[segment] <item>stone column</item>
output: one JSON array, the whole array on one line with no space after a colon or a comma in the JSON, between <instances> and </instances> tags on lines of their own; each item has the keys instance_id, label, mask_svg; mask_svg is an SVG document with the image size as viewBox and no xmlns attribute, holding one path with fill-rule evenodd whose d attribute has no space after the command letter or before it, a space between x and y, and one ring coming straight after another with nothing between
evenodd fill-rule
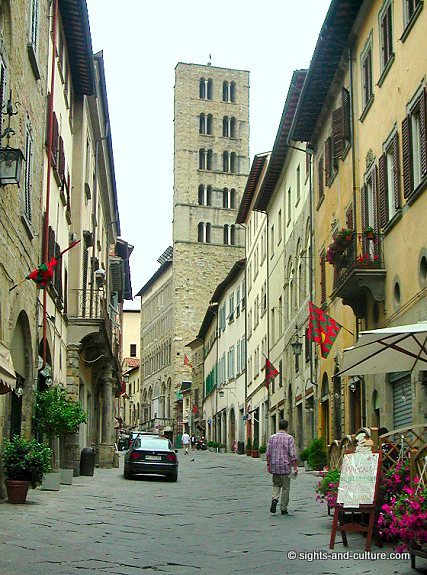
<instances>
[{"instance_id":1,"label":"stone column","mask_svg":"<svg viewBox=\"0 0 427 575\"><path fill-rule=\"evenodd\" d=\"M110 468L113 466L114 452L114 420L113 397L113 379L111 373L111 368L109 368L100 379L99 381L102 388L102 417L101 440L99 447L99 466L102 468Z\"/></svg>"},{"instance_id":2,"label":"stone column","mask_svg":"<svg viewBox=\"0 0 427 575\"><path fill-rule=\"evenodd\" d=\"M79 400L79 393L80 379L79 366L80 362L79 353L79 344L72 343L67 345L67 393L70 399L74 401ZM73 468L73 475L77 477L80 473L80 452L79 433L67 435L64 440L64 461L60 461L59 467L69 469Z\"/></svg>"}]
</instances>

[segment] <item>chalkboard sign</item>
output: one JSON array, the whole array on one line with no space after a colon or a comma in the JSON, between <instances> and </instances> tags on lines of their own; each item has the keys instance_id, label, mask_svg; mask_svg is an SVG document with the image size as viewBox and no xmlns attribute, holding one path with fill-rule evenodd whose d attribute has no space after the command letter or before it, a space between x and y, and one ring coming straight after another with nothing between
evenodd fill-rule
<instances>
[{"instance_id":1,"label":"chalkboard sign","mask_svg":"<svg viewBox=\"0 0 427 575\"><path fill-rule=\"evenodd\" d=\"M379 453L369 452L356 452L344 454L342 464L338 492L337 503L341 504L345 507L357 508L361 505L370 505L374 504L376 493L377 478L379 466Z\"/></svg>"}]
</instances>

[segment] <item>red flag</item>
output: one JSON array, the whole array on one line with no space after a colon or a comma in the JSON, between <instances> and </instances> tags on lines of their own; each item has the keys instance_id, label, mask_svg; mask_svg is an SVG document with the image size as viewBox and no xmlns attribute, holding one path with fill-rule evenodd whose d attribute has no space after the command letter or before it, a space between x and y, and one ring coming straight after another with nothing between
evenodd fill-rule
<instances>
[{"instance_id":1,"label":"red flag","mask_svg":"<svg viewBox=\"0 0 427 575\"><path fill-rule=\"evenodd\" d=\"M191 369L192 367L192 365L187 355L184 355L184 365L189 366Z\"/></svg>"},{"instance_id":2,"label":"red flag","mask_svg":"<svg viewBox=\"0 0 427 575\"><path fill-rule=\"evenodd\" d=\"M54 273L54 269L57 264L57 259L53 257L46 263L40 265L27 276L26 279L31 279L37 284L39 288L44 289L52 278Z\"/></svg>"},{"instance_id":3,"label":"red flag","mask_svg":"<svg viewBox=\"0 0 427 575\"><path fill-rule=\"evenodd\" d=\"M321 356L326 359L336 338L341 327L336 321L311 302L309 302L309 318L308 339L314 341L320 345Z\"/></svg>"},{"instance_id":4,"label":"red flag","mask_svg":"<svg viewBox=\"0 0 427 575\"><path fill-rule=\"evenodd\" d=\"M198 408L196 404L194 404L192 408L192 412L195 414L198 413Z\"/></svg>"},{"instance_id":5,"label":"red flag","mask_svg":"<svg viewBox=\"0 0 427 575\"><path fill-rule=\"evenodd\" d=\"M267 389L268 389L269 385L279 373L279 372L270 361L267 357L266 359L265 368L265 378L264 382Z\"/></svg>"}]
</instances>

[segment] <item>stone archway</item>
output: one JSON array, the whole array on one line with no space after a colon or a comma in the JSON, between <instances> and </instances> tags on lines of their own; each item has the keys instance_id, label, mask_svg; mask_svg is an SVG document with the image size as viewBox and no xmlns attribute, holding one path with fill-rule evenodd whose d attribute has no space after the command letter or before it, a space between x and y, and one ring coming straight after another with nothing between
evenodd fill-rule
<instances>
[{"instance_id":1,"label":"stone archway","mask_svg":"<svg viewBox=\"0 0 427 575\"><path fill-rule=\"evenodd\" d=\"M31 332L28 317L25 311L21 311L16 322L11 340L10 351L17 379L17 388L22 389L22 394L18 395L15 391L11 393L10 416L10 436L23 434L30 437L32 425L32 407L33 395L32 391L33 377L33 352L31 344Z\"/></svg>"}]
</instances>

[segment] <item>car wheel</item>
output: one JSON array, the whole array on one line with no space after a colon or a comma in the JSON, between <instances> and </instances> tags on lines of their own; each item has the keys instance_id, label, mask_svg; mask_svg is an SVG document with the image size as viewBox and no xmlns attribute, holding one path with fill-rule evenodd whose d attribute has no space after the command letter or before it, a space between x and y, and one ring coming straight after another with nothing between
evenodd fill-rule
<instances>
[{"instance_id":1,"label":"car wheel","mask_svg":"<svg viewBox=\"0 0 427 575\"><path fill-rule=\"evenodd\" d=\"M176 482L178 478L178 474L173 475L169 476L168 475L167 480L171 482Z\"/></svg>"},{"instance_id":2,"label":"car wheel","mask_svg":"<svg viewBox=\"0 0 427 575\"><path fill-rule=\"evenodd\" d=\"M132 476L128 469L125 468L124 471L124 478L127 479L131 479L132 477Z\"/></svg>"}]
</instances>

